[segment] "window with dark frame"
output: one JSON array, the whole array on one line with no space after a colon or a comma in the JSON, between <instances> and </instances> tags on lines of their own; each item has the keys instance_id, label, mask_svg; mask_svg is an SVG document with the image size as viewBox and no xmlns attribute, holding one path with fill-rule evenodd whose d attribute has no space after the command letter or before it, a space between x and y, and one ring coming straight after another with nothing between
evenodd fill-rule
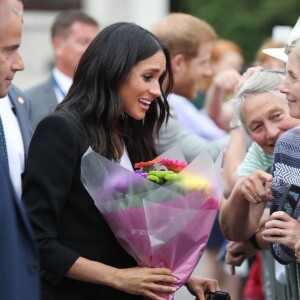
<instances>
[{"instance_id":1,"label":"window with dark frame","mask_svg":"<svg viewBox=\"0 0 300 300\"><path fill-rule=\"evenodd\" d=\"M52 1L46 0L25 0L25 9L28 10L42 10L49 11L71 9L81 9L82 7L82 0L50 0Z\"/></svg>"}]
</instances>

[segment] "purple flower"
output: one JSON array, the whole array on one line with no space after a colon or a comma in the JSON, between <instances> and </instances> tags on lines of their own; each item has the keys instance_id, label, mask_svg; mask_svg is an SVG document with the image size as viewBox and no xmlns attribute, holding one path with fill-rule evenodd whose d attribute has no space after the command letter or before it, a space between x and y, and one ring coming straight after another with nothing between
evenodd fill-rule
<instances>
[{"instance_id":1,"label":"purple flower","mask_svg":"<svg viewBox=\"0 0 300 300\"><path fill-rule=\"evenodd\" d=\"M148 173L143 171L140 169L136 170L134 172L144 178L147 178L148 174Z\"/></svg>"}]
</instances>

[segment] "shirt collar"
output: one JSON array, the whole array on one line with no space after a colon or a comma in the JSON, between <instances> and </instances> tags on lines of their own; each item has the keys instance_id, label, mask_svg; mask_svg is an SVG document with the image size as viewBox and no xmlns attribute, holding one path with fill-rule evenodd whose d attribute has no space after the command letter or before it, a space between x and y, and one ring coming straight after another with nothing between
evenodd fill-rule
<instances>
[{"instance_id":1,"label":"shirt collar","mask_svg":"<svg viewBox=\"0 0 300 300\"><path fill-rule=\"evenodd\" d=\"M63 73L55 67L53 70L53 76L54 76L57 83L65 94L67 94L71 86L73 81L72 78L69 77Z\"/></svg>"}]
</instances>

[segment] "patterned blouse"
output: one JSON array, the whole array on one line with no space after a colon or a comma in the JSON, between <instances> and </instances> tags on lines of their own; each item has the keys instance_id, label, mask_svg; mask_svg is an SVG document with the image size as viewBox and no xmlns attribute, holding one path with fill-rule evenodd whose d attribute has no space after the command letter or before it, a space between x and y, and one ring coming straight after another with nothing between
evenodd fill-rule
<instances>
[{"instance_id":1,"label":"patterned blouse","mask_svg":"<svg viewBox=\"0 0 300 300\"><path fill-rule=\"evenodd\" d=\"M300 186L300 126L289 130L280 136L275 146L272 174L273 175L272 192L275 201L271 202L270 210L271 214L276 211L284 199L282 199L285 190L289 184ZM281 244L276 243L272 243L271 248L274 258L282 264L287 264L296 260L296 258L293 250ZM300 204L298 203L292 217L299 221L300 221Z\"/></svg>"}]
</instances>

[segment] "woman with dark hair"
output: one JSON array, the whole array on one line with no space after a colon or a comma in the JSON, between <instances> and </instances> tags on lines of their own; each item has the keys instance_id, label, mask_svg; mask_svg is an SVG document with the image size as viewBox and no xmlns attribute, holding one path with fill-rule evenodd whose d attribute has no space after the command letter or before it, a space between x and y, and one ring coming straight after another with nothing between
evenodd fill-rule
<instances>
[{"instance_id":1,"label":"woman with dark hair","mask_svg":"<svg viewBox=\"0 0 300 300\"><path fill-rule=\"evenodd\" d=\"M106 28L95 38L81 58L69 93L53 114L46 117L38 124L30 146L24 192L23 196L38 243L41 259L42 299L78 300L83 299L143 299L143 297L158 300L163 299L154 292L175 292L170 284L176 281L169 270L164 268L141 268L121 247L94 204L92 199L80 181L80 170L81 158L90 146L93 150L107 158L131 170L133 163L153 159L156 155L154 140L164 119L170 114L166 97L172 84L172 77L169 53L165 47L156 37L146 30L132 23L116 23ZM191 290L197 290L197 297L203 296L205 289L215 290L217 283L207 280L190 278L188 286Z\"/></svg>"}]
</instances>

